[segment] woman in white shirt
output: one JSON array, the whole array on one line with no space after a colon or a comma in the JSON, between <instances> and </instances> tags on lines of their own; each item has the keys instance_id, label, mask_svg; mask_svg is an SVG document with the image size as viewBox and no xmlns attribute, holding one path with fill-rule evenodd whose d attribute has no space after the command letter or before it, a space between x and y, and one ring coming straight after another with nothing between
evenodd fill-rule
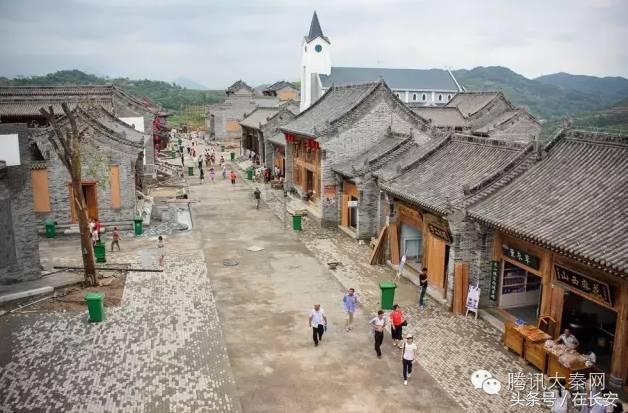
<instances>
[{"instance_id":1,"label":"woman in white shirt","mask_svg":"<svg viewBox=\"0 0 628 413\"><path fill-rule=\"evenodd\" d=\"M556 384L556 388L554 391L554 403L551 412L554 413L568 413L569 411L570 400L571 398L570 392L565 389L565 385L564 380L559 380Z\"/></svg>"},{"instance_id":2,"label":"woman in white shirt","mask_svg":"<svg viewBox=\"0 0 628 413\"><path fill-rule=\"evenodd\" d=\"M412 371L412 367L415 359L417 348L416 344L414 344L412 335L408 334L406 337L406 341L403 345L402 350L402 365L403 371L404 385L407 385L407 380L411 375Z\"/></svg>"}]
</instances>

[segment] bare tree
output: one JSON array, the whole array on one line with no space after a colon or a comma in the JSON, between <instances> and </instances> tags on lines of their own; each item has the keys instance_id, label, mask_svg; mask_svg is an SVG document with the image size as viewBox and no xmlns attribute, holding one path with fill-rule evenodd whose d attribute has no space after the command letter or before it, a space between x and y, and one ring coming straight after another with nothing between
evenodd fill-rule
<instances>
[{"instance_id":1,"label":"bare tree","mask_svg":"<svg viewBox=\"0 0 628 413\"><path fill-rule=\"evenodd\" d=\"M61 125L51 105L47 110L41 107L40 111L47 120L54 133L48 134L48 140L71 177L73 200L79 223L83 264L85 270L84 277L87 286L96 286L97 284L94 255L88 221L88 209L82 189L81 145L85 138L88 128L79 129L75 112L71 111L65 102L61 105L68 122Z\"/></svg>"}]
</instances>

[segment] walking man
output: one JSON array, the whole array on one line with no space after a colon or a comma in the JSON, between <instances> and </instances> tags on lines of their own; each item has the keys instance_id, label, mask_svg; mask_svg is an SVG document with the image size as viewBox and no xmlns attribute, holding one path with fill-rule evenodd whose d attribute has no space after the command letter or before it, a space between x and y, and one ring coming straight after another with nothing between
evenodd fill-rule
<instances>
[{"instance_id":1,"label":"walking man","mask_svg":"<svg viewBox=\"0 0 628 413\"><path fill-rule=\"evenodd\" d=\"M352 330L352 326L354 313L356 308L358 304L358 299L356 294L355 296L355 292L354 288L349 288L345 294L343 298L343 306L346 313L346 323L345 328L347 332Z\"/></svg>"},{"instance_id":2,"label":"walking man","mask_svg":"<svg viewBox=\"0 0 628 413\"><path fill-rule=\"evenodd\" d=\"M236 181L236 173L232 170L230 173L230 178L232 185L235 185Z\"/></svg>"},{"instance_id":3,"label":"walking man","mask_svg":"<svg viewBox=\"0 0 628 413\"><path fill-rule=\"evenodd\" d=\"M419 306L421 310L424 310L424 300L428 285L428 276L427 271L429 270L425 267L423 267L419 277L420 285Z\"/></svg>"},{"instance_id":4,"label":"walking man","mask_svg":"<svg viewBox=\"0 0 628 413\"><path fill-rule=\"evenodd\" d=\"M387 323L384 314L384 310L379 310L376 317L375 317L368 323L372 326L374 333L374 347L378 358L381 359L382 355L381 350L381 346L383 342L384 335L384 331Z\"/></svg>"},{"instance_id":5,"label":"walking man","mask_svg":"<svg viewBox=\"0 0 628 413\"><path fill-rule=\"evenodd\" d=\"M166 252L165 243L163 237L160 235L158 238L158 242L157 247L158 253L157 253L159 260L159 264L160 268L163 268L165 259Z\"/></svg>"},{"instance_id":6,"label":"walking man","mask_svg":"<svg viewBox=\"0 0 628 413\"><path fill-rule=\"evenodd\" d=\"M259 207L261 196L261 192L257 186L254 192L254 196L256 203L256 209L259 209Z\"/></svg>"},{"instance_id":7,"label":"walking man","mask_svg":"<svg viewBox=\"0 0 628 413\"><path fill-rule=\"evenodd\" d=\"M201 167L200 170L200 176L199 174L200 180L200 184L203 184L204 180L204 171Z\"/></svg>"},{"instance_id":8,"label":"walking man","mask_svg":"<svg viewBox=\"0 0 628 413\"><path fill-rule=\"evenodd\" d=\"M320 304L315 304L313 309L310 313L309 320L309 324L312 329L314 345L318 347L319 341L322 341L322 337L326 328L327 324L327 319L323 309L320 306Z\"/></svg>"},{"instance_id":9,"label":"walking man","mask_svg":"<svg viewBox=\"0 0 628 413\"><path fill-rule=\"evenodd\" d=\"M414 344L412 335L408 334L406 338L406 342L403 344L402 359L403 376L404 380L404 385L407 385L408 379L412 373L412 368L416 354L417 348L416 344Z\"/></svg>"},{"instance_id":10,"label":"walking man","mask_svg":"<svg viewBox=\"0 0 628 413\"><path fill-rule=\"evenodd\" d=\"M117 247L120 252L119 240L120 236L117 227L114 227L112 234L111 252L115 251L114 250L114 245L117 246Z\"/></svg>"}]
</instances>

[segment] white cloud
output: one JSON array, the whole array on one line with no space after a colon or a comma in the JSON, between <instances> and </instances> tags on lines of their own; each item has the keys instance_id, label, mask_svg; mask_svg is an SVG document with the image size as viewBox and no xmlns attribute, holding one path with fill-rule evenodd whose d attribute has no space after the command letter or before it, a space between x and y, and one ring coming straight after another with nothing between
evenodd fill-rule
<instances>
[{"instance_id":1,"label":"white cloud","mask_svg":"<svg viewBox=\"0 0 628 413\"><path fill-rule=\"evenodd\" d=\"M169 80L184 76L217 89L241 78L255 85L281 79L297 80L301 38L307 33L313 6L311 2L282 0L231 1L173 0L58 0L54 2L23 0L19 2L0 1L0 38L13 40L0 42L0 75L41 74L60 69L78 68L102 74ZM516 2L497 0L426 1L422 0L330 0L316 3L323 31L332 41L332 62L336 65L431 68L436 67L471 68L476 66L503 65L529 77L560 71L598 75L628 75L628 52L623 43L628 36L628 2L621 0L569 0Z\"/></svg>"}]
</instances>

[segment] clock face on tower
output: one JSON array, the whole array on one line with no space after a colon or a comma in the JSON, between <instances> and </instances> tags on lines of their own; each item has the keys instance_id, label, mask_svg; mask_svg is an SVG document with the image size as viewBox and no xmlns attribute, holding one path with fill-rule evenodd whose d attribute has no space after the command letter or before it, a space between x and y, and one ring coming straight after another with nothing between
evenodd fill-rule
<instances>
[{"instance_id":1,"label":"clock face on tower","mask_svg":"<svg viewBox=\"0 0 628 413\"><path fill-rule=\"evenodd\" d=\"M322 51L322 46L320 45L316 45L315 47L315 51L319 53Z\"/></svg>"}]
</instances>

